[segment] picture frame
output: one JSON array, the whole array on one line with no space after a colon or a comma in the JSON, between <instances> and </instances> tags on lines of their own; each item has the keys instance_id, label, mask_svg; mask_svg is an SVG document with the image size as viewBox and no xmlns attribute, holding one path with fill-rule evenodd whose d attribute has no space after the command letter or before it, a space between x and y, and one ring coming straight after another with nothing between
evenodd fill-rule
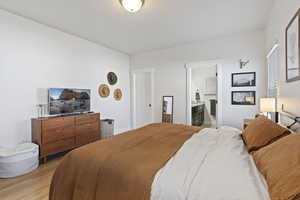
<instances>
[{"instance_id":1,"label":"picture frame","mask_svg":"<svg viewBox=\"0 0 300 200\"><path fill-rule=\"evenodd\" d=\"M244 73L233 73L232 76L232 87L255 87L256 85L256 72L246 72Z\"/></svg>"},{"instance_id":2,"label":"picture frame","mask_svg":"<svg viewBox=\"0 0 300 200\"><path fill-rule=\"evenodd\" d=\"M289 82L300 80L300 9L299 9L292 19L288 25L286 29L285 37L286 47L286 81Z\"/></svg>"},{"instance_id":3,"label":"picture frame","mask_svg":"<svg viewBox=\"0 0 300 200\"><path fill-rule=\"evenodd\" d=\"M232 91L232 95L231 99L232 105L256 105L256 91Z\"/></svg>"}]
</instances>

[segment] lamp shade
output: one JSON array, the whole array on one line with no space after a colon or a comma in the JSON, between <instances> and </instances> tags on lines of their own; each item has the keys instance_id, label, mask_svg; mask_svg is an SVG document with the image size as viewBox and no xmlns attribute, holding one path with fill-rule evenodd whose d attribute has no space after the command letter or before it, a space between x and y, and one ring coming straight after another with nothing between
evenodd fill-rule
<instances>
[{"instance_id":1,"label":"lamp shade","mask_svg":"<svg viewBox=\"0 0 300 200\"><path fill-rule=\"evenodd\" d=\"M276 103L275 98L261 98L260 101L260 111L263 112L276 112Z\"/></svg>"}]
</instances>

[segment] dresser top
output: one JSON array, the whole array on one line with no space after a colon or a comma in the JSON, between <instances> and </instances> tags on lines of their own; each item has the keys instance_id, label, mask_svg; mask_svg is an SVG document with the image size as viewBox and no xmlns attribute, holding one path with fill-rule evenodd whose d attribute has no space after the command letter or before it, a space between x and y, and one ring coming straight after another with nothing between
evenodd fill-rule
<instances>
[{"instance_id":1,"label":"dresser top","mask_svg":"<svg viewBox=\"0 0 300 200\"><path fill-rule=\"evenodd\" d=\"M69 114L57 116L51 116L39 118L32 118L32 120L39 120L43 121L41 120L46 120L58 118L65 118L70 117L83 116L92 115L101 114L99 113L85 113L81 114Z\"/></svg>"}]
</instances>

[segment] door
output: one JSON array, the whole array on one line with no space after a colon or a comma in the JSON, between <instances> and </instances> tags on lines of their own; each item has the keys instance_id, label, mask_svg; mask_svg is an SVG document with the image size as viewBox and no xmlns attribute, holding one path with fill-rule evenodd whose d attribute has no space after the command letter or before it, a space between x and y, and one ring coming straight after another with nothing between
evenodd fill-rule
<instances>
[{"instance_id":1,"label":"door","mask_svg":"<svg viewBox=\"0 0 300 200\"><path fill-rule=\"evenodd\" d=\"M152 97L152 73L150 72L136 72L135 75L135 116L135 128L137 128L153 123L153 119L152 114L153 116Z\"/></svg>"}]
</instances>

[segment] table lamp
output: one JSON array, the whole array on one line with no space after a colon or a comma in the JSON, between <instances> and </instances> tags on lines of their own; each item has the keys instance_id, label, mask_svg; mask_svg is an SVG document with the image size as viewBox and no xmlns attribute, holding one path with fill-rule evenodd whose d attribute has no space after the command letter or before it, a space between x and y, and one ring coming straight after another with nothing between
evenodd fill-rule
<instances>
[{"instance_id":1,"label":"table lamp","mask_svg":"<svg viewBox=\"0 0 300 200\"><path fill-rule=\"evenodd\" d=\"M264 113L268 113L267 114L268 117L270 113L275 113L275 121L277 124L278 120L278 112L276 112L276 102L275 98L261 98L260 101L260 111Z\"/></svg>"}]
</instances>

